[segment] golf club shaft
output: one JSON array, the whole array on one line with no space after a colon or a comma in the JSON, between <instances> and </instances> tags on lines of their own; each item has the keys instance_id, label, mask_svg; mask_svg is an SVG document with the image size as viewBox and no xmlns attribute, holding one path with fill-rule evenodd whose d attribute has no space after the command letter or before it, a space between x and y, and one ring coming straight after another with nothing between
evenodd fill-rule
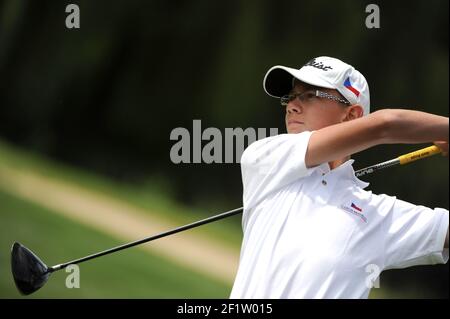
<instances>
[{"instance_id":1,"label":"golf club shaft","mask_svg":"<svg viewBox=\"0 0 450 319\"><path fill-rule=\"evenodd\" d=\"M49 272L53 272L64 268L72 264L77 264L102 256L109 254L135 246L144 243L164 237L186 230L206 224L238 214L243 211L243 206L211 217L176 228L171 230L123 245L119 246L94 254L62 264L59 264L49 268ZM364 168L355 172L355 175L359 177L369 174L381 169L400 164L401 165L409 163L413 161L434 155L441 152L437 146L432 146L397 157L398 158L387 161Z\"/></svg>"},{"instance_id":2,"label":"golf club shaft","mask_svg":"<svg viewBox=\"0 0 450 319\"><path fill-rule=\"evenodd\" d=\"M242 211L243 207L241 207L207 218L203 219L199 221L195 222L155 235L148 237L126 244L115 247L104 251L81 258L62 264L55 265L49 268L50 272L56 271L64 268L72 264L78 264L85 261L109 254L125 249L144 243L164 237L186 230L193 228L216 221L222 219L238 214Z\"/></svg>"}]
</instances>

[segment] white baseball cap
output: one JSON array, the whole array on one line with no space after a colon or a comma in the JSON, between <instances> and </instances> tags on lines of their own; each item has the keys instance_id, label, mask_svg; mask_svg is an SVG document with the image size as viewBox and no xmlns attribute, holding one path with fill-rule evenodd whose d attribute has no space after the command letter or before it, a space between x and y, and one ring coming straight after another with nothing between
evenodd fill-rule
<instances>
[{"instance_id":1,"label":"white baseball cap","mask_svg":"<svg viewBox=\"0 0 450 319\"><path fill-rule=\"evenodd\" d=\"M370 114L370 96L368 84L364 76L352 66L338 59L325 56L321 56L311 60L299 69L292 68L278 65L271 68L266 74L263 81L263 86L266 93L273 97L279 98L288 93L292 89L295 78L305 83L324 88L335 89L341 93L351 104L358 104L362 106L364 111L364 115Z\"/></svg>"}]
</instances>

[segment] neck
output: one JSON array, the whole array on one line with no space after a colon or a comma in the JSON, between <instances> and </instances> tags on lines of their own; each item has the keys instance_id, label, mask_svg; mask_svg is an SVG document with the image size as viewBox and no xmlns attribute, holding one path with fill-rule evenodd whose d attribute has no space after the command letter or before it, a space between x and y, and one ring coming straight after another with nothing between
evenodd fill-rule
<instances>
[{"instance_id":1,"label":"neck","mask_svg":"<svg viewBox=\"0 0 450 319\"><path fill-rule=\"evenodd\" d=\"M341 159L329 162L328 165L329 163L330 170L332 170L336 168L344 163L351 158L349 157L351 156L346 156L348 157L345 157Z\"/></svg>"}]
</instances>

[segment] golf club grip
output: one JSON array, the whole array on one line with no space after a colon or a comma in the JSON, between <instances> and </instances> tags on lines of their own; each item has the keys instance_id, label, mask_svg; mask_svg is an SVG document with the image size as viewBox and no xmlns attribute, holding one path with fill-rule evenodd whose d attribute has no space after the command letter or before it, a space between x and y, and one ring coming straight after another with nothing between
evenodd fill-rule
<instances>
[{"instance_id":1,"label":"golf club grip","mask_svg":"<svg viewBox=\"0 0 450 319\"><path fill-rule=\"evenodd\" d=\"M424 158L437 154L441 153L441 149L435 145L433 145L407 154L399 156L398 158L400 161L400 165L402 165Z\"/></svg>"}]
</instances>

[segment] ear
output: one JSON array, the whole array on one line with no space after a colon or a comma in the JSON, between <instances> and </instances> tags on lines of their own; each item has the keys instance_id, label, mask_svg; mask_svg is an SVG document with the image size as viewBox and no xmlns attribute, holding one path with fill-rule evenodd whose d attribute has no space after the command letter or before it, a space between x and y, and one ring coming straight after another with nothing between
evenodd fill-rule
<instances>
[{"instance_id":1,"label":"ear","mask_svg":"<svg viewBox=\"0 0 450 319\"><path fill-rule=\"evenodd\" d=\"M353 120L362 117L364 113L362 106L361 106L357 104L349 106L346 108L345 117L343 118L343 122Z\"/></svg>"}]
</instances>

